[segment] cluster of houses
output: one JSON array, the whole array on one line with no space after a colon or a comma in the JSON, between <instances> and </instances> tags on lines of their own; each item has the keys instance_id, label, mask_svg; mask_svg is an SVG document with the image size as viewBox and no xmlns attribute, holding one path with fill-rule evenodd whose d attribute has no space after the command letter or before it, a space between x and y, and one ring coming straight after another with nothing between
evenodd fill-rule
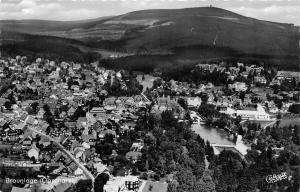
<instances>
[{"instance_id":1,"label":"cluster of houses","mask_svg":"<svg viewBox=\"0 0 300 192\"><path fill-rule=\"evenodd\" d=\"M190 108L197 108L202 104L201 96L205 95L208 104L212 104L223 113L229 114L234 117L240 116L244 119L259 120L272 120L279 113L287 113L290 106L299 102L300 100L299 91L295 90L288 91L276 91L271 88L275 84L279 85L284 81L293 82L299 86L300 72L278 71L274 78L268 82L265 77L263 71L265 70L262 66L258 67L255 65L247 66L242 63L237 63L237 66L231 67L226 67L221 63L219 64L199 64L195 66L196 69L211 73L216 70L217 71L225 72L231 83L227 84L229 86L216 86L211 83L197 85L188 83L171 80L167 82L163 81L161 85L153 90L154 93L161 94L166 93L166 89L172 95L172 99L184 98L187 102ZM236 78L241 76L246 79L250 74L252 77L250 82L239 81L242 78ZM227 90L231 93L229 95Z\"/></svg>"},{"instance_id":2,"label":"cluster of houses","mask_svg":"<svg viewBox=\"0 0 300 192\"><path fill-rule=\"evenodd\" d=\"M290 71L278 71L275 78L273 79L271 83L274 84L280 85L283 81L287 81L292 82L292 81L299 82L300 78L300 72Z\"/></svg>"},{"instance_id":3,"label":"cluster of houses","mask_svg":"<svg viewBox=\"0 0 300 192\"><path fill-rule=\"evenodd\" d=\"M233 80L239 75L245 78L246 78L250 75L253 75L253 82L256 83L266 84L267 82L266 78L264 76L263 72L264 68L260 66L253 65L249 66L245 65L242 63L238 62L236 65L236 66L227 67L226 68L225 63L222 62L218 64L198 64L196 67L196 69L203 70L201 71L211 72L215 71L224 72L228 75L227 78L231 80Z\"/></svg>"},{"instance_id":4,"label":"cluster of houses","mask_svg":"<svg viewBox=\"0 0 300 192\"><path fill-rule=\"evenodd\" d=\"M1 165L11 168L19 169L19 162L24 162L21 167L33 168L40 174L41 166L51 167L51 176L56 177L85 177L85 172L79 164L83 165L91 174L95 176L108 170L107 166L103 163L100 156L95 150L95 145L103 140L107 134L113 135L114 143L119 135L135 128L139 109L144 108L152 103L143 95L125 96L117 97L109 96L105 86L113 84L114 78L119 80L121 89L127 90L126 81L121 72L99 68L96 63L88 67L83 67L79 64L62 62L58 63L51 61L40 59L28 64L26 56L13 58L0 60L0 67L1 81L11 81L11 86L2 85L0 101L0 143L1 147L0 156L2 160ZM136 141L126 155L126 158L134 163L140 158L143 141ZM57 191L61 187L49 184L44 184L40 187L48 189L44 191ZM101 102L99 97L104 98ZM49 173L44 176L49 177Z\"/></svg>"},{"instance_id":5,"label":"cluster of houses","mask_svg":"<svg viewBox=\"0 0 300 192\"><path fill-rule=\"evenodd\" d=\"M167 110L172 111L176 119L184 119L187 111L179 103L179 99L184 99L188 108L196 109L204 102L214 105L221 113L225 113L233 117L239 116L243 119L258 120L272 120L277 112L287 112L290 105L299 101L294 99L297 92L275 93L269 86L282 83L284 80L299 83L299 72L292 73L279 71L272 81L268 82L264 76L264 67L246 66L242 63L238 63L235 67L227 67L215 64L198 64L196 68L207 72L220 71L225 72L231 81L227 88L232 94L225 94L224 86L216 86L210 83L196 85L172 80L168 82L162 81L162 85L151 89L151 94L156 95L151 102L143 93L131 96L111 96L107 87L112 86L118 80L120 89L124 91L128 89L127 82L127 74L123 71L108 70L100 67L95 63L88 65L63 62L59 63L38 58L30 64L25 57L18 56L14 58L0 59L0 79L2 83L0 89L0 149L1 165L11 168L27 167L40 173L40 169L45 166L51 168L51 176L56 177L73 177L78 178L85 177L87 172L94 176L109 170L95 149L98 142L104 141L107 135L112 135L115 143L120 135L135 128L138 120L141 115L140 108L146 109L151 105L150 114L160 114ZM108 192L119 191L167 191L167 184L156 182L140 180L135 177L126 176L118 178L112 178L103 189ZM126 158L132 163L136 163L142 155L144 144L143 140L137 139L126 154ZM44 184L44 191L58 191L67 186ZM250 73L253 77L251 84L237 80L237 75L247 78ZM117 155L115 149L112 155ZM282 102L278 106L278 100Z\"/></svg>"}]
</instances>

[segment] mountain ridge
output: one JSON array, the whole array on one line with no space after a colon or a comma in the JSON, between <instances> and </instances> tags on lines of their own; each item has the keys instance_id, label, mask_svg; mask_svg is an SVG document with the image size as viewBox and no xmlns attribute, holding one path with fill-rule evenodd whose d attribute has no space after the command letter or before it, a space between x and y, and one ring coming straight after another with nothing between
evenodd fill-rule
<instances>
[{"instance_id":1,"label":"mountain ridge","mask_svg":"<svg viewBox=\"0 0 300 192\"><path fill-rule=\"evenodd\" d=\"M172 9L155 9L135 11L120 15L108 17L102 17L95 19L76 21L59 21L37 20L0 20L0 26L2 30L22 34L36 35L46 37L52 36L64 39L70 39L81 43L89 47L125 52L136 54L153 54L159 52L169 52L177 47L209 46L216 47L227 47L238 51L244 54L259 54L271 56L285 56L300 57L299 41L300 33L298 28L292 24L266 21L244 16L224 9L213 7L198 7L196 8Z\"/></svg>"}]
</instances>

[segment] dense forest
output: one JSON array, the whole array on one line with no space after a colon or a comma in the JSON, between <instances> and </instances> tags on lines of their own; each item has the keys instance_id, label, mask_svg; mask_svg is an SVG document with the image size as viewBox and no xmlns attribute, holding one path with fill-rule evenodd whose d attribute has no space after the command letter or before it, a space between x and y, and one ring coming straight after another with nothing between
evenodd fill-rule
<instances>
[{"instance_id":1,"label":"dense forest","mask_svg":"<svg viewBox=\"0 0 300 192\"><path fill-rule=\"evenodd\" d=\"M102 66L109 68L118 69L125 69L135 71L142 71L146 73L157 71L164 73L175 71L179 71L178 74L182 75L185 70L193 68L194 65L200 63L217 63L222 62L231 63L242 62L250 65L255 64L262 65L267 68L276 68L279 70L285 70L298 71L300 70L299 61L299 57L287 56L279 56L257 55L251 55L245 54L239 51L226 47L217 47L205 45L197 46L183 47L179 47L172 49L172 54L162 55L150 55L144 54L120 58L112 60L110 59L101 61Z\"/></svg>"},{"instance_id":2,"label":"dense forest","mask_svg":"<svg viewBox=\"0 0 300 192\"><path fill-rule=\"evenodd\" d=\"M100 53L89 51L82 51L77 47L84 46L93 46L93 44L87 44L74 40L62 38L47 36L27 35L15 33L9 33L7 38L18 39L13 41L5 40L1 48L2 55L15 57L17 55L24 55L30 58L42 57L58 61L69 61L90 63L94 61L100 61L101 65L104 67L116 69L124 69L132 71L141 71L147 73L154 72L152 71L168 72L172 73L174 71L181 75L184 70L191 68L196 64L201 63L217 63L223 61L230 63L235 63L238 61L250 64L260 64L269 67L273 67L282 70L300 71L299 58L294 56L281 56L257 55L250 55L228 47L217 47L209 45L197 45L185 47L173 47L169 53L158 55L153 55L143 52L142 46L135 56L122 57L115 59L101 59ZM116 50L117 44L113 42L112 43L108 50ZM97 44L109 44L111 43L101 41Z\"/></svg>"},{"instance_id":3,"label":"dense forest","mask_svg":"<svg viewBox=\"0 0 300 192\"><path fill-rule=\"evenodd\" d=\"M8 57L14 57L18 55L25 56L28 58L28 61L32 61L38 57L42 58L49 59L56 61L63 61L89 63L100 60L101 59L101 55L95 52L89 51L82 51L77 47L84 45L84 44L75 40L68 39L48 36L31 35L27 34L21 34L12 32L8 32L4 31L0 40L2 39L2 45L0 48L3 56Z\"/></svg>"}]
</instances>

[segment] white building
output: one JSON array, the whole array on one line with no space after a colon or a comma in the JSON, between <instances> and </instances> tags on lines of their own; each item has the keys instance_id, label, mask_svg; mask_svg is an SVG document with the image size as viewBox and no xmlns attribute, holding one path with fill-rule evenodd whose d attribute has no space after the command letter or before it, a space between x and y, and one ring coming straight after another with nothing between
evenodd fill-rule
<instances>
[{"instance_id":1,"label":"white building","mask_svg":"<svg viewBox=\"0 0 300 192\"><path fill-rule=\"evenodd\" d=\"M256 111L255 109L251 110L252 109L240 110L236 110L232 108L227 107L226 110L222 110L219 112L227 114L233 117L237 117L239 116L243 119L252 120L256 120L267 121L271 120L270 114L268 114L260 104L257 104Z\"/></svg>"},{"instance_id":2,"label":"white building","mask_svg":"<svg viewBox=\"0 0 300 192\"><path fill-rule=\"evenodd\" d=\"M168 183L157 182L142 180L138 179L136 176L132 176L128 175L130 176L120 177L110 177L109 181L104 186L104 192L151 192L149 191L156 192L167 192Z\"/></svg>"},{"instance_id":3,"label":"white building","mask_svg":"<svg viewBox=\"0 0 300 192\"><path fill-rule=\"evenodd\" d=\"M187 99L187 103L188 107L199 107L201 105L202 101L200 97L188 97Z\"/></svg>"},{"instance_id":4,"label":"white building","mask_svg":"<svg viewBox=\"0 0 300 192\"><path fill-rule=\"evenodd\" d=\"M265 77L257 76L255 78L254 76L254 81L255 83L266 84L267 83L267 79L266 81Z\"/></svg>"},{"instance_id":5,"label":"white building","mask_svg":"<svg viewBox=\"0 0 300 192\"><path fill-rule=\"evenodd\" d=\"M236 91L246 91L247 89L247 87L245 83L243 82L236 82L232 84L229 84L229 88Z\"/></svg>"}]
</instances>

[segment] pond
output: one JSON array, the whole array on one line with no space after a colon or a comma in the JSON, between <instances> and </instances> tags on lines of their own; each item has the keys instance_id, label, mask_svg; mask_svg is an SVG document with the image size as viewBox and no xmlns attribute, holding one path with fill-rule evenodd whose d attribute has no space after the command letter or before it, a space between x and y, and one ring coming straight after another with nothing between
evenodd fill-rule
<instances>
[{"instance_id":1,"label":"pond","mask_svg":"<svg viewBox=\"0 0 300 192\"><path fill-rule=\"evenodd\" d=\"M233 145L235 144L235 140L233 136L233 135L228 134L225 130L219 129L212 127L206 126L208 125L193 124L192 126L192 130L193 130L202 137L205 141L208 140L211 144L228 145Z\"/></svg>"},{"instance_id":2,"label":"pond","mask_svg":"<svg viewBox=\"0 0 300 192\"><path fill-rule=\"evenodd\" d=\"M250 147L245 144L242 139L242 136L240 135L236 136L238 137L236 138L231 134L230 134L224 130L215 128L216 127L210 127L207 125L193 124L192 126L192 130L193 130L202 137L205 141L208 140L211 144L222 145L232 145L243 155L247 154L247 151Z\"/></svg>"}]
</instances>

